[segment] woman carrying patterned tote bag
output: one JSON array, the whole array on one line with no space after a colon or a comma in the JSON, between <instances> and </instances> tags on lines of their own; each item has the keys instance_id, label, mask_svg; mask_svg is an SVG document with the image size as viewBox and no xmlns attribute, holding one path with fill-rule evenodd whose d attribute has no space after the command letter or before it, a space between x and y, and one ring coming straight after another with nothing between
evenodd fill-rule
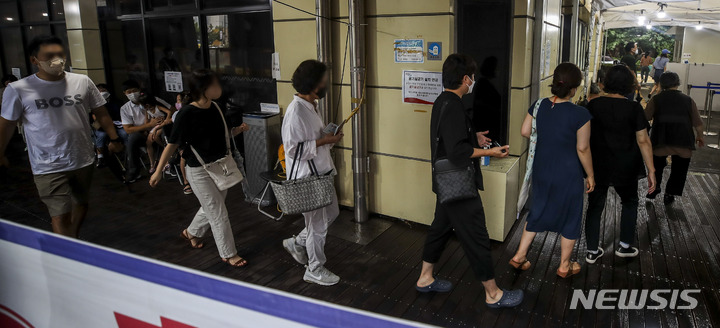
<instances>
[{"instance_id":1,"label":"woman carrying patterned tote bag","mask_svg":"<svg viewBox=\"0 0 720 328\"><path fill-rule=\"evenodd\" d=\"M324 123L317 109L317 100L324 97L328 86L327 67L321 62L314 60L308 60L301 63L292 76L292 84L298 93L294 97L293 101L288 105L282 124L282 136L287 167L291 168L295 165L292 178L289 174L287 179L314 179L318 176L325 176L333 173L335 168L329 151L344 135L340 132L334 135L323 133ZM305 227L298 235L283 240L283 247L298 263L308 265L302 280L325 286L333 285L339 282L340 278L325 267L326 258L324 248L328 229L339 213L337 198L333 190L330 204L324 207L302 213L305 220Z\"/></svg>"}]
</instances>

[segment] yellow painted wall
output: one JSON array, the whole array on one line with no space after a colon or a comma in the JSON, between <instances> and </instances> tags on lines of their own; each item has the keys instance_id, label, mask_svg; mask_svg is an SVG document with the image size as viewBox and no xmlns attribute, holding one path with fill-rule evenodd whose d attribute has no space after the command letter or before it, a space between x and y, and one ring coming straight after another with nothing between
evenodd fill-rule
<instances>
[{"instance_id":1,"label":"yellow painted wall","mask_svg":"<svg viewBox=\"0 0 720 328\"><path fill-rule=\"evenodd\" d=\"M413 221L430 224L434 210L434 195L431 190L430 169L429 131L430 105L403 104L401 100L402 70L441 71L442 61L426 61L420 64L394 64L394 40L406 38L423 38L425 42L438 41L443 43L443 56L447 56L454 47L454 17L452 13L452 0L404 0L388 1L367 1L366 12L366 34L368 78L367 94L368 140L371 162L369 178L370 187L369 198L370 211ZM278 101L284 109L291 100L294 91L288 82L294 69L302 60L316 58L315 19L296 21L308 17L304 14L273 4L276 50L279 54L282 80L278 84ZM341 91L342 99L336 121L350 114L349 61L342 67L347 31L347 25L332 22L333 80L338 85L344 69L345 75L344 86L335 86L333 93L336 97ZM348 125L344 139L335 148L336 165L338 170L338 193L341 205L353 206L351 159L352 129ZM333 1L333 17L347 22L347 1ZM314 0L301 0L292 4L314 13ZM409 13L416 14L429 14L418 16L402 16Z\"/></svg>"},{"instance_id":2,"label":"yellow painted wall","mask_svg":"<svg viewBox=\"0 0 720 328\"><path fill-rule=\"evenodd\" d=\"M369 195L369 211L427 224L432 221L436 199L431 190L431 175L429 137L430 105L402 104L402 70L441 71L442 61L428 61L418 64L394 64L394 40L406 38L423 38L425 42L438 41L443 43L443 59L455 49L454 0L368 0L366 8L366 33L368 80L367 90L368 146L370 154ZM483 169L486 191L481 193L485 207L490 237L501 241L515 222L517 194L524 174L527 140L520 136L520 126L531 103L530 97L533 48L535 0L515 0L513 31L509 127L511 154L515 156L502 160L492 160L490 167ZM278 102L284 110L295 92L289 82L292 72L302 60L316 58L315 19L273 3L275 46L280 58L281 78L278 82ZM342 23L332 22L332 68L335 98L341 91L342 99L335 122L350 113L349 60L342 66L348 27ZM337 185L340 204L353 206L351 159L351 126L345 129L345 137L336 147L334 153L338 174ZM543 76L546 85L559 56L560 26L560 0L552 0L546 3L543 20L543 42L549 39L551 46L550 72ZM333 18L347 22L347 0L334 0L333 5ZM297 0L292 4L314 13L314 0ZM343 85L339 85L343 70L345 74ZM549 94L549 88L542 88L544 95ZM405 14L421 14L412 17Z\"/></svg>"}]
</instances>

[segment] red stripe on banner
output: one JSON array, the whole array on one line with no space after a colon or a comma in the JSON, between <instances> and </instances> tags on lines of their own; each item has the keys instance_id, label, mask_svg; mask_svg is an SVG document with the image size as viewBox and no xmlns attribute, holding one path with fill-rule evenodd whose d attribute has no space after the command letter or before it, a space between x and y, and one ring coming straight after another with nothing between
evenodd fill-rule
<instances>
[{"instance_id":1,"label":"red stripe on banner","mask_svg":"<svg viewBox=\"0 0 720 328\"><path fill-rule=\"evenodd\" d=\"M119 328L197 328L195 327L163 317L160 317L161 321L161 326L157 326L122 314L114 312L115 317Z\"/></svg>"},{"instance_id":2,"label":"red stripe on banner","mask_svg":"<svg viewBox=\"0 0 720 328\"><path fill-rule=\"evenodd\" d=\"M434 103L432 102L431 102L417 98L411 97L407 97L409 98L404 98L404 102L409 103L423 104L427 104L431 105Z\"/></svg>"},{"instance_id":3,"label":"red stripe on banner","mask_svg":"<svg viewBox=\"0 0 720 328\"><path fill-rule=\"evenodd\" d=\"M18 314L9 308L1 304L0 305L0 327L7 328L34 328L28 321Z\"/></svg>"}]
</instances>

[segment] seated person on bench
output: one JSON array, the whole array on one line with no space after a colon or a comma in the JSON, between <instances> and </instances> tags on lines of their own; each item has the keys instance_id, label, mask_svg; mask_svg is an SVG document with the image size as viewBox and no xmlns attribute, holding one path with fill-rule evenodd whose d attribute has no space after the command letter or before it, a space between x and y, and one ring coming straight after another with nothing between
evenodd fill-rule
<instances>
[{"instance_id":1,"label":"seated person on bench","mask_svg":"<svg viewBox=\"0 0 720 328\"><path fill-rule=\"evenodd\" d=\"M138 99L139 103L143 106L147 116L148 121L155 119L160 120L149 132L146 141L147 152L151 163L149 173L153 174L156 169L157 159L155 155L154 144L158 144L161 148L164 147L164 136L169 135L172 129L172 115L175 111L175 109L166 107L159 103L153 95L147 92L141 92Z\"/></svg>"},{"instance_id":2,"label":"seated person on bench","mask_svg":"<svg viewBox=\"0 0 720 328\"><path fill-rule=\"evenodd\" d=\"M128 136L126 147L127 174L125 179L126 183L132 183L141 178L140 169L141 164L140 159L141 153L140 148L144 146L147 139L148 132L163 120L156 118L148 119L144 106L139 103L139 98L141 92L139 82L132 80L128 80L123 83L123 92L127 96L129 101L121 107L121 119L123 127ZM156 99L166 108L171 106L159 99Z\"/></svg>"}]
</instances>

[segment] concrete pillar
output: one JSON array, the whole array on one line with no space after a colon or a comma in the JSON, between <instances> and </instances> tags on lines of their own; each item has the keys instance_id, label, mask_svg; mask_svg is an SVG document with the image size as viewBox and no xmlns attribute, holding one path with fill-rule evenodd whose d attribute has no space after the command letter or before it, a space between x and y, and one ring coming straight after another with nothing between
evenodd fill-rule
<instances>
[{"instance_id":1,"label":"concrete pillar","mask_svg":"<svg viewBox=\"0 0 720 328\"><path fill-rule=\"evenodd\" d=\"M71 61L70 65L75 73L88 75L95 83L105 83L105 74L103 60L101 40L98 21L96 0L64 0L64 6L67 32Z\"/></svg>"}]
</instances>

